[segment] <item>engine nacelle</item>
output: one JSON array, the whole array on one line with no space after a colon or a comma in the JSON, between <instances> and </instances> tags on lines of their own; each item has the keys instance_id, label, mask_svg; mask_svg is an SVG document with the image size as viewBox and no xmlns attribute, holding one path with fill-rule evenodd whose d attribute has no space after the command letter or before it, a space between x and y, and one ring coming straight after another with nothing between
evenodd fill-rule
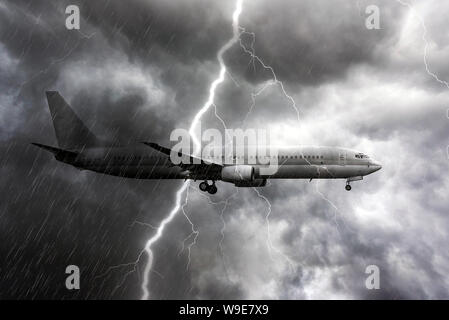
<instances>
[{"instance_id":1,"label":"engine nacelle","mask_svg":"<svg viewBox=\"0 0 449 320\"><path fill-rule=\"evenodd\" d=\"M235 166L228 166L223 168L221 172L221 176L223 181L233 183L237 185L237 183L248 182L253 182L255 179L255 172L254 167L247 165L237 165Z\"/></svg>"}]
</instances>

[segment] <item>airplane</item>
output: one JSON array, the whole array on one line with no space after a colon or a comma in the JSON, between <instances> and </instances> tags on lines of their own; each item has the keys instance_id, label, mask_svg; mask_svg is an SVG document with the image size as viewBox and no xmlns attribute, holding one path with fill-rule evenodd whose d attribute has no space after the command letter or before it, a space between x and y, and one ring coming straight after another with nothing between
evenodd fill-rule
<instances>
[{"instance_id":1,"label":"airplane","mask_svg":"<svg viewBox=\"0 0 449 320\"><path fill-rule=\"evenodd\" d=\"M311 146L278 147L277 158L279 164L275 173L268 175L261 174L262 162L245 155L239 159L235 152L232 156L231 163L218 159L209 159L199 158L192 155L185 155L189 161L176 164L172 162L170 155L175 151L152 142L143 142L135 145L122 147L111 144L96 137L84 124L60 94L56 91L47 91L46 94L56 136L58 147L51 146L33 142L32 144L52 153L56 160L73 166L81 170L87 170L115 176L138 179L182 179L203 180L199 185L200 190L212 194L217 193L216 181L222 181L232 183L237 187L264 187L269 179L326 179L346 179L346 190L351 191L351 182L361 180L365 176L382 169L381 164L364 153L346 148L337 147Z\"/></svg>"}]
</instances>

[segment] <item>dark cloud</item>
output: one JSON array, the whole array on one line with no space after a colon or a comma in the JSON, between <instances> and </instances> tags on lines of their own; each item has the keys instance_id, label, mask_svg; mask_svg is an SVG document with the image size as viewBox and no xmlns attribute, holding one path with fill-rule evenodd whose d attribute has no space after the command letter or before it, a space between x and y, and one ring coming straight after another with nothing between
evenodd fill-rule
<instances>
[{"instance_id":1,"label":"dark cloud","mask_svg":"<svg viewBox=\"0 0 449 320\"><path fill-rule=\"evenodd\" d=\"M359 9L356 2L338 1L331 3L324 1L303 1L299 2L285 1L278 2L266 1L257 1L247 4L249 14L244 16L242 23L249 32L254 31L257 35L254 44L255 51L264 61L275 69L280 79L285 79L288 83L315 84L343 77L350 68L359 64L377 64L385 58L383 52L379 52L383 44L395 41L402 14L398 7L384 1L376 1L368 3L358 2ZM374 4L379 6L382 13L381 17L382 29L374 32L365 28L365 15L364 8L369 4ZM245 72L245 77L251 81L259 81L267 78L267 74L258 65L255 72L250 63ZM242 38L246 46L251 47L252 35L247 35ZM242 63L235 69L242 70Z\"/></svg>"},{"instance_id":2,"label":"dark cloud","mask_svg":"<svg viewBox=\"0 0 449 320\"><path fill-rule=\"evenodd\" d=\"M195 184L191 185L186 211L200 233L190 253L182 245L192 228L181 213L169 226L155 249L154 271L151 275L151 293L154 298L198 299L259 298L311 299L318 298L391 299L447 298L449 285L445 276L449 271L446 246L448 237L447 162L447 88L427 74L423 62L422 28L418 20L396 1L263 1L245 2L241 25L256 36L253 48L266 64L272 66L299 108L302 121L298 124L291 103L276 85L267 87L252 103L251 95L261 89L272 76L237 45L224 56L229 72L216 97L217 111L229 127L260 127L274 130L282 142L339 145L360 149L376 156L385 165L382 171L355 185L350 194L344 191L342 181L274 181L261 191L271 202L270 237L267 233L268 203L251 189L236 190L233 186L219 182L220 192L210 200L198 191ZM126 276L133 266L109 267L135 261L153 229L135 220L157 226L172 207L179 181L132 181L81 171L55 161L52 156L30 145L31 141L56 144L44 91L58 89L95 134L122 144L151 139L168 145L171 129L188 126L197 109L207 99L209 84L218 71L216 52L231 35L232 2L192 0L162 1L0 1L0 124L1 156L0 253L0 298L47 298L52 299L139 298L143 258L137 271ZM445 5L422 4L417 7L428 27L429 65L444 80L449 73L445 61L448 36L443 33ZM82 291L70 292L63 287L66 265L78 264L82 271ZM369 4L377 4L381 11L381 30L368 31L364 26L364 8ZM81 6L81 31L66 30L64 9L69 3ZM372 291L365 289L365 267L375 263L381 270L381 290ZM204 116L203 126L222 128L212 111ZM242 35L243 44L251 47L252 35Z\"/></svg>"}]
</instances>

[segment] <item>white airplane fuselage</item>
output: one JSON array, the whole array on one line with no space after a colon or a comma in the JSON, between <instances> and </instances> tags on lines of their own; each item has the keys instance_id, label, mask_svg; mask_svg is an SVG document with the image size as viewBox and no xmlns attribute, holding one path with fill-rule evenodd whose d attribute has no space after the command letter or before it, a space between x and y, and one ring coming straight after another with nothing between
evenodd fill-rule
<instances>
[{"instance_id":1,"label":"white airplane fuselage","mask_svg":"<svg viewBox=\"0 0 449 320\"><path fill-rule=\"evenodd\" d=\"M255 178L274 179L328 179L362 177L381 169L380 163L360 152L346 148L313 146L300 146L298 147L278 147L277 165L277 171L270 175L260 175ZM168 156L145 146L135 147L95 148L88 148L79 153L77 157L70 159L61 159L62 161L73 165L78 168L124 177L142 179L177 179L222 180L215 172L200 174L195 176L189 171L173 165ZM224 167L231 166L248 165L254 167L255 171L267 165L262 165L257 157L240 156L236 158L235 153L230 160L223 157L203 158L205 161L209 160L224 163Z\"/></svg>"}]
</instances>

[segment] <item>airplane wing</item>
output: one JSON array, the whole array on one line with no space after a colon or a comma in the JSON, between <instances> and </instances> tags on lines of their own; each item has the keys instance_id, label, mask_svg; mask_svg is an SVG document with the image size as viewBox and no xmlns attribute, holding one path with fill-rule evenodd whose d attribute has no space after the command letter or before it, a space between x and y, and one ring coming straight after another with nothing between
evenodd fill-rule
<instances>
[{"instance_id":1,"label":"airplane wing","mask_svg":"<svg viewBox=\"0 0 449 320\"><path fill-rule=\"evenodd\" d=\"M180 157L188 158L189 159L188 163L178 163L180 164L171 163L175 166L178 166L185 170L189 170L194 174L206 174L221 173L222 168L224 167L223 164L212 161L202 159L191 155L183 154L178 153ZM159 145L155 143L149 142L142 142L146 145L168 156L169 156L169 160L172 152L176 153L176 151Z\"/></svg>"}]
</instances>

